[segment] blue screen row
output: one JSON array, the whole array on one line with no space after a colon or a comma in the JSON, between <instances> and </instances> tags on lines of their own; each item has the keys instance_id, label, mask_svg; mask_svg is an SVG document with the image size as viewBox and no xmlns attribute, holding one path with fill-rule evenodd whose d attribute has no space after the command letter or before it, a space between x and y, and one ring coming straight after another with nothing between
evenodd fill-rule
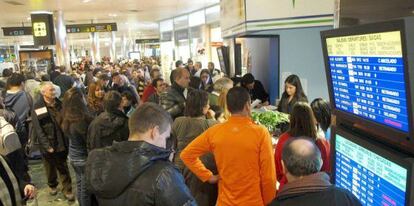
<instances>
[{"instance_id":1,"label":"blue screen row","mask_svg":"<svg viewBox=\"0 0 414 206\"><path fill-rule=\"evenodd\" d=\"M404 66L402 58L392 57L358 57L354 56L350 57L342 56L329 56L329 62L332 80L335 106L338 109L384 125L386 125L404 132L408 132L409 128L408 123L408 116L406 94L405 88L406 88L404 73Z\"/></svg>"},{"instance_id":2,"label":"blue screen row","mask_svg":"<svg viewBox=\"0 0 414 206\"><path fill-rule=\"evenodd\" d=\"M335 171L335 184L339 187L343 188L353 193L360 201L364 206L381 206L386 205L405 206L406 192L407 170L388 160L338 135L336 137L336 147L335 152L336 156Z\"/></svg>"}]
</instances>

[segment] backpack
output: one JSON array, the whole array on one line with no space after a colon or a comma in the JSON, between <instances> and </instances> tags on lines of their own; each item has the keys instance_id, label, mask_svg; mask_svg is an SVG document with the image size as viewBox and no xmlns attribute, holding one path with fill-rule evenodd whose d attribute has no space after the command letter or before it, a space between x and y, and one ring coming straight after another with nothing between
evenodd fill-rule
<instances>
[{"instance_id":1,"label":"backpack","mask_svg":"<svg viewBox=\"0 0 414 206\"><path fill-rule=\"evenodd\" d=\"M21 148L21 143L17 134L14 129L14 128L11 124L7 122L4 116L0 116L0 154L4 156Z\"/></svg>"}]
</instances>

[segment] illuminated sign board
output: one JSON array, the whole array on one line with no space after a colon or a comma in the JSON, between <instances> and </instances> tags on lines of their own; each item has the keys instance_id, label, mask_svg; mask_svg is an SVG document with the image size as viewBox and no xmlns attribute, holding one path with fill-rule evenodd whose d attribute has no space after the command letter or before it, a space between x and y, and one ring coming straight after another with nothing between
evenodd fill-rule
<instances>
[{"instance_id":1,"label":"illuminated sign board","mask_svg":"<svg viewBox=\"0 0 414 206\"><path fill-rule=\"evenodd\" d=\"M70 25L66 25L66 32L69 33L82 33L101 32L108 32L117 31L117 24L115 23L100 23L96 24L82 24Z\"/></svg>"},{"instance_id":2,"label":"illuminated sign board","mask_svg":"<svg viewBox=\"0 0 414 206\"><path fill-rule=\"evenodd\" d=\"M158 39L137 39L136 42L136 44L151 44L158 43L161 41Z\"/></svg>"},{"instance_id":3,"label":"illuminated sign board","mask_svg":"<svg viewBox=\"0 0 414 206\"><path fill-rule=\"evenodd\" d=\"M6 36L16 36L31 35L33 34L32 27L3 27L3 35Z\"/></svg>"},{"instance_id":4,"label":"illuminated sign board","mask_svg":"<svg viewBox=\"0 0 414 206\"><path fill-rule=\"evenodd\" d=\"M55 44L55 40L53 24L53 15L51 14L31 14L32 28L33 35L34 41L34 45L38 46L41 45L53 45Z\"/></svg>"}]
</instances>

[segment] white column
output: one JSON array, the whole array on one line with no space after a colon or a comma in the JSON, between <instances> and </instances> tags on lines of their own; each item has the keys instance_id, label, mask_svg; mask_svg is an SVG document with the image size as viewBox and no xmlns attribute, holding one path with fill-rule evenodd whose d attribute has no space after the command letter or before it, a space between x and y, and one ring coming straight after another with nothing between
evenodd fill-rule
<instances>
[{"instance_id":1,"label":"white column","mask_svg":"<svg viewBox=\"0 0 414 206\"><path fill-rule=\"evenodd\" d=\"M92 62L95 64L101 60L100 54L99 37L99 33L95 32L94 32L90 34L91 46L91 54Z\"/></svg>"},{"instance_id":2,"label":"white column","mask_svg":"<svg viewBox=\"0 0 414 206\"><path fill-rule=\"evenodd\" d=\"M111 37L110 52L111 61L114 62L117 60L116 53L116 34L113 30L111 33Z\"/></svg>"},{"instance_id":3,"label":"white column","mask_svg":"<svg viewBox=\"0 0 414 206\"><path fill-rule=\"evenodd\" d=\"M64 19L63 11L59 10L60 11L56 11L53 13L54 23L54 27L56 43L55 50L56 48L56 65L65 66L67 70L71 70L69 53L67 41L66 30Z\"/></svg>"}]
</instances>

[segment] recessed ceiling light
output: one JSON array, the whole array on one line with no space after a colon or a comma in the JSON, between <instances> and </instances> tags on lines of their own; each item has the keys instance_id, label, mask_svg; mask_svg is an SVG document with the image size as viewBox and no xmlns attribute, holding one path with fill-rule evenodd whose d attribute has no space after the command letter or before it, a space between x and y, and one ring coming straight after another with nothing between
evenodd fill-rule
<instances>
[{"instance_id":1,"label":"recessed ceiling light","mask_svg":"<svg viewBox=\"0 0 414 206\"><path fill-rule=\"evenodd\" d=\"M117 14L113 13L107 14L111 17L117 17Z\"/></svg>"},{"instance_id":2,"label":"recessed ceiling light","mask_svg":"<svg viewBox=\"0 0 414 206\"><path fill-rule=\"evenodd\" d=\"M93 1L91 0L82 0L82 3L87 3Z\"/></svg>"},{"instance_id":3,"label":"recessed ceiling light","mask_svg":"<svg viewBox=\"0 0 414 206\"><path fill-rule=\"evenodd\" d=\"M27 20L30 21L31 19L31 17L27 17Z\"/></svg>"}]
</instances>

